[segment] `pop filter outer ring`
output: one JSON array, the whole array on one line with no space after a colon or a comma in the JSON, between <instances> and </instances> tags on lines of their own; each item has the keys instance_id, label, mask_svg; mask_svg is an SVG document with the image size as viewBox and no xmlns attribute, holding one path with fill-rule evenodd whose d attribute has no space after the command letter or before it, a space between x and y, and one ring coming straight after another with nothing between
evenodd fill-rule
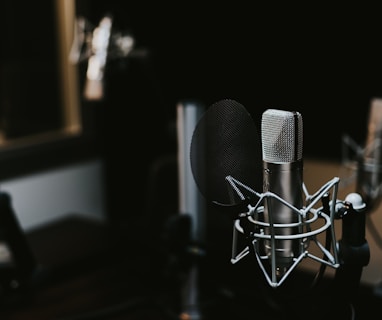
<instances>
[{"instance_id":1,"label":"pop filter outer ring","mask_svg":"<svg viewBox=\"0 0 382 320\"><path fill-rule=\"evenodd\" d=\"M251 116L244 106L232 99L223 99L211 105L201 117L197 124L193 133L190 148L190 154L191 168L193 176L201 194L209 201L217 202L223 204L233 204L238 201L235 201L229 191L229 187L226 181L226 176L231 176L256 191L261 192L262 188L262 162L261 141L259 138L259 132Z\"/></svg>"}]
</instances>

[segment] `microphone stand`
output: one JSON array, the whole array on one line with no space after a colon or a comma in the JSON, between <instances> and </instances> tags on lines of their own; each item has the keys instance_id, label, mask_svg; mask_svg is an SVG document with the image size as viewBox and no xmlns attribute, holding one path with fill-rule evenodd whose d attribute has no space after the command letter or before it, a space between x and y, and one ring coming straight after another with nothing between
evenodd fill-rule
<instances>
[{"instance_id":1,"label":"microphone stand","mask_svg":"<svg viewBox=\"0 0 382 320\"><path fill-rule=\"evenodd\" d=\"M348 303L353 307L360 283L363 267L369 264L370 256L369 246L365 237L366 206L361 197L356 193L352 193L347 196L345 200L344 205L338 212L338 218L342 218L342 237L338 244L339 248L340 267L336 270L335 279L337 286L339 302Z\"/></svg>"},{"instance_id":2,"label":"microphone stand","mask_svg":"<svg viewBox=\"0 0 382 320\"><path fill-rule=\"evenodd\" d=\"M205 203L204 199L200 193L194 180L189 159L189 151L193 133L197 123L204 111L204 105L198 101L194 100L180 100L176 106L177 120L178 162L179 202L179 211L180 215L189 219L189 243L185 246L186 268L180 291L180 310L179 320L200 320L206 317L201 307L200 299L200 257L204 255L204 251L201 246L205 240Z\"/></svg>"}]
</instances>

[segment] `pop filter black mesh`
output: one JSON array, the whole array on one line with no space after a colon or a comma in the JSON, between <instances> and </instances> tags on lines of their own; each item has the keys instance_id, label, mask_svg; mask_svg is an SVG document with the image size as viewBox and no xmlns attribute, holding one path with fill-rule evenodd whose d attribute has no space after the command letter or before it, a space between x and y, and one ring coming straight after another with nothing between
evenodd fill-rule
<instances>
[{"instance_id":1,"label":"pop filter black mesh","mask_svg":"<svg viewBox=\"0 0 382 320\"><path fill-rule=\"evenodd\" d=\"M208 201L215 201L224 204L234 204L230 196L225 178L229 175L255 190L261 193L262 189L262 164L261 141L258 136L258 132L255 123L246 109L239 103L234 100L229 99L225 99L212 104L202 116L196 126L192 138L190 148L190 153L191 169L196 183L200 191Z\"/></svg>"}]
</instances>

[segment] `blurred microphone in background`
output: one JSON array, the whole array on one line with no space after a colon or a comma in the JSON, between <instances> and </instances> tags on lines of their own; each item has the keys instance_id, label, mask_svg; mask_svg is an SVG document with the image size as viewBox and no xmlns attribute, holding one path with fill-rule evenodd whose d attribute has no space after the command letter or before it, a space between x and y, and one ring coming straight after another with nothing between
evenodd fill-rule
<instances>
[{"instance_id":1,"label":"blurred microphone in background","mask_svg":"<svg viewBox=\"0 0 382 320\"><path fill-rule=\"evenodd\" d=\"M83 62L87 62L86 78L83 95L86 100L91 100L95 101L103 99L105 92L104 88L105 84L105 71L107 63L110 59L116 59L125 58L129 56L141 58L145 58L148 53L146 49L135 49L135 39L131 33L127 32L122 32L113 28L114 22L111 14L105 14L101 19L95 28L85 17L77 17L74 28L74 36L71 51L69 55L69 60L73 63L77 64Z\"/></svg>"},{"instance_id":2,"label":"blurred microphone in background","mask_svg":"<svg viewBox=\"0 0 382 320\"><path fill-rule=\"evenodd\" d=\"M91 44L91 54L88 60L88 66L86 74L87 80L85 85L84 94L85 98L89 100L100 100L103 96L103 85L104 71L106 64L111 33L112 24L112 20L111 16L104 16L101 20L98 26L94 29Z\"/></svg>"},{"instance_id":3,"label":"blurred microphone in background","mask_svg":"<svg viewBox=\"0 0 382 320\"><path fill-rule=\"evenodd\" d=\"M382 162L382 99L374 98L371 102L368 118L367 134L364 148L359 156L358 163L356 185L356 192L360 194L367 206L366 210L369 212L378 206L382 198L382 190L381 186L382 182L382 169L381 171Z\"/></svg>"}]
</instances>

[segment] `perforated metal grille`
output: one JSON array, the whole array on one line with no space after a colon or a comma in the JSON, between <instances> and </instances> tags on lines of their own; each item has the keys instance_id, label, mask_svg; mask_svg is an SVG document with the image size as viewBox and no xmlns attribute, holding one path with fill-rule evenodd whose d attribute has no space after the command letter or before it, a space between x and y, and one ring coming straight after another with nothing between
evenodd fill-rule
<instances>
[{"instance_id":1,"label":"perforated metal grille","mask_svg":"<svg viewBox=\"0 0 382 320\"><path fill-rule=\"evenodd\" d=\"M281 163L293 162L302 159L303 139L303 126L301 113L274 109L268 109L263 113L261 126L262 138L262 142L263 160L269 162L276 163L280 162Z\"/></svg>"}]
</instances>

